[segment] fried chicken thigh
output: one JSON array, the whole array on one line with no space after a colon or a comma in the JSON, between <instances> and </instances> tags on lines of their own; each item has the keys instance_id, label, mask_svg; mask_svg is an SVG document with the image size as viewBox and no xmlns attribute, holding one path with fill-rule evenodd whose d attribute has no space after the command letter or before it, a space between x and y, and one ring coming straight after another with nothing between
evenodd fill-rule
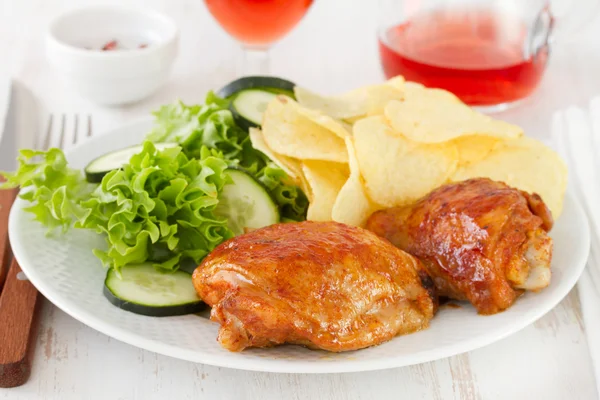
<instances>
[{"instance_id":1,"label":"fried chicken thigh","mask_svg":"<svg viewBox=\"0 0 600 400\"><path fill-rule=\"evenodd\" d=\"M311 348L338 352L358 349L382 343L400 334L406 334L425 328L434 314L437 304L433 292L433 283L418 260L367 230L332 222L303 222L272 225L234 238L218 246L193 273L193 283L200 297L211 307L211 319L221 324L218 340L222 346L231 351L239 351L249 347L265 347L286 343L302 344Z\"/></svg>"},{"instance_id":2,"label":"fried chicken thigh","mask_svg":"<svg viewBox=\"0 0 600 400\"><path fill-rule=\"evenodd\" d=\"M552 240L547 234L553 224L551 213L538 195L524 192L485 178L479 178L443 186L411 205L379 211L370 216L366 228L389 240L399 248L412 254L421 260L434 280L438 294L453 299L470 301L481 314L493 314L508 308L524 290L538 290L547 287L551 278L550 266L553 245Z\"/></svg>"}]
</instances>

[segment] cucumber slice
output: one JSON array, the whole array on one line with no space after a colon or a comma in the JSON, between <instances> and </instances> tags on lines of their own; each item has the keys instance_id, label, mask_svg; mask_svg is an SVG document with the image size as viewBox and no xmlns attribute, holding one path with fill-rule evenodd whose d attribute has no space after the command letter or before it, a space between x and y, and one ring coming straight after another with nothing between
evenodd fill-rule
<instances>
[{"instance_id":1,"label":"cucumber slice","mask_svg":"<svg viewBox=\"0 0 600 400\"><path fill-rule=\"evenodd\" d=\"M121 268L121 278L113 268L109 269L105 280L104 295L112 304L124 310L143 315L159 317L189 314L199 312L204 308L204 304L198 296L192 283L191 274L182 271L168 272L160 272L147 262L146 264L130 265Z\"/></svg>"},{"instance_id":2,"label":"cucumber slice","mask_svg":"<svg viewBox=\"0 0 600 400\"><path fill-rule=\"evenodd\" d=\"M215 215L227 218L229 227L236 236L244 233L249 229L256 229L277 223L280 221L279 209L265 188L249 174L241 170L229 168L227 171L233 182L225 185L219 199L219 203L214 211Z\"/></svg>"},{"instance_id":3,"label":"cucumber slice","mask_svg":"<svg viewBox=\"0 0 600 400\"><path fill-rule=\"evenodd\" d=\"M293 91L295 84L289 81L274 77L254 76L239 79L227 85L218 92L219 96L227 98L231 101L230 108L235 118L238 125L244 129L261 126L262 121L262 116L267 105L276 95L284 95L294 99Z\"/></svg>"},{"instance_id":4,"label":"cucumber slice","mask_svg":"<svg viewBox=\"0 0 600 400\"><path fill-rule=\"evenodd\" d=\"M135 146L129 147L112 152L99 157L93 160L86 166L85 171L87 180L92 183L97 183L101 182L103 177L109 172L116 169L122 168L123 165L127 164L132 156L141 152L143 149L143 145L137 145ZM178 146L178 143L156 143L155 146L159 151L169 148Z\"/></svg>"},{"instance_id":5,"label":"cucumber slice","mask_svg":"<svg viewBox=\"0 0 600 400\"><path fill-rule=\"evenodd\" d=\"M294 98L293 92L296 85L292 82L281 78L264 76L248 76L232 81L217 92L217 95L223 98L229 98L240 91L248 89L261 89L275 93L287 94Z\"/></svg>"},{"instance_id":6,"label":"cucumber slice","mask_svg":"<svg viewBox=\"0 0 600 400\"><path fill-rule=\"evenodd\" d=\"M269 102L273 100L277 95L277 94L260 89L250 89L248 90L244 90L238 93L234 98L231 104L239 116L240 117L251 123L255 126L260 126L262 123L262 118Z\"/></svg>"}]
</instances>

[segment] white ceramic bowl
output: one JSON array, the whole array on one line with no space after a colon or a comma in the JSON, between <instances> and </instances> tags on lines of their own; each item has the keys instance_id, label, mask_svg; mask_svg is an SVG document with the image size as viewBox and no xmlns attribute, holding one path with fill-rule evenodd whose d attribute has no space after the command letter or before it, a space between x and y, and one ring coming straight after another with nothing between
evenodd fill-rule
<instances>
[{"instance_id":1,"label":"white ceramic bowl","mask_svg":"<svg viewBox=\"0 0 600 400\"><path fill-rule=\"evenodd\" d=\"M166 82L178 49L178 29L172 20L154 11L117 6L96 6L70 11L59 16L51 23L47 36L47 55L51 63L64 77L66 81L83 96L103 105L118 105L136 102L150 95ZM101 51L102 47L112 40L117 40L122 49L111 51Z\"/></svg>"}]
</instances>

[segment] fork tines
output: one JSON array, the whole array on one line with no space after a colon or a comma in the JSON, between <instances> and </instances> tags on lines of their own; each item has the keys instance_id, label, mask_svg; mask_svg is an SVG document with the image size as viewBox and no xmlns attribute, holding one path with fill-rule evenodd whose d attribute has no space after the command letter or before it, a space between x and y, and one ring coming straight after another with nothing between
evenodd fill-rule
<instances>
[{"instance_id":1,"label":"fork tines","mask_svg":"<svg viewBox=\"0 0 600 400\"><path fill-rule=\"evenodd\" d=\"M41 144L36 144L36 147L45 151L54 145L62 149L68 143L75 144L84 137L92 137L92 120L90 115L85 116L85 122L80 120L80 116L77 114L74 115L72 120L67 118L67 114L63 114L55 116L52 114L49 115L46 129L43 141ZM53 142L58 138L58 143ZM68 128L72 125L72 129Z\"/></svg>"}]
</instances>

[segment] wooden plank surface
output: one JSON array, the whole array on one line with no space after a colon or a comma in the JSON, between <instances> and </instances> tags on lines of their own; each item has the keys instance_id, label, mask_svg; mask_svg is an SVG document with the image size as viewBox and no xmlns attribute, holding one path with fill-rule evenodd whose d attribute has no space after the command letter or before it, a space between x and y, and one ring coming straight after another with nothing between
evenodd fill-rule
<instances>
[{"instance_id":1,"label":"wooden plank surface","mask_svg":"<svg viewBox=\"0 0 600 400\"><path fill-rule=\"evenodd\" d=\"M31 377L26 385L13 389L0 389L0 399L13 400L45 399L212 399L355 399L359 400L404 399L573 399L598 400L575 289L561 304L535 324L497 343L463 355L420 365L384 371L319 376L246 372L194 364L158 355L118 342L83 325L45 301ZM190 103L200 101L206 90L217 87L234 78L239 51L236 43L227 37L207 13L201 0L123 0L118 3L150 6L173 17L181 29L181 50L169 83L149 100L123 108L97 107L66 88L44 58L44 31L51 17L68 8L95 3L91 0L0 0L0 50L5 61L0 67L0 73L10 74L28 86L40 100L40 125L44 125L48 112L93 114L95 133L143 116L160 105L178 98ZM376 33L378 17L374 3L363 0L324 0L317 2L302 23L271 50L272 74L284 76L311 89L333 93L382 80L377 51ZM590 96L600 94L597 72L600 62L600 23L596 23L593 32L586 33L570 44L557 43L545 78L537 92L520 107L501 116L523 125L528 134L544 139L548 137L551 113L570 104L585 106Z\"/></svg>"}]
</instances>

